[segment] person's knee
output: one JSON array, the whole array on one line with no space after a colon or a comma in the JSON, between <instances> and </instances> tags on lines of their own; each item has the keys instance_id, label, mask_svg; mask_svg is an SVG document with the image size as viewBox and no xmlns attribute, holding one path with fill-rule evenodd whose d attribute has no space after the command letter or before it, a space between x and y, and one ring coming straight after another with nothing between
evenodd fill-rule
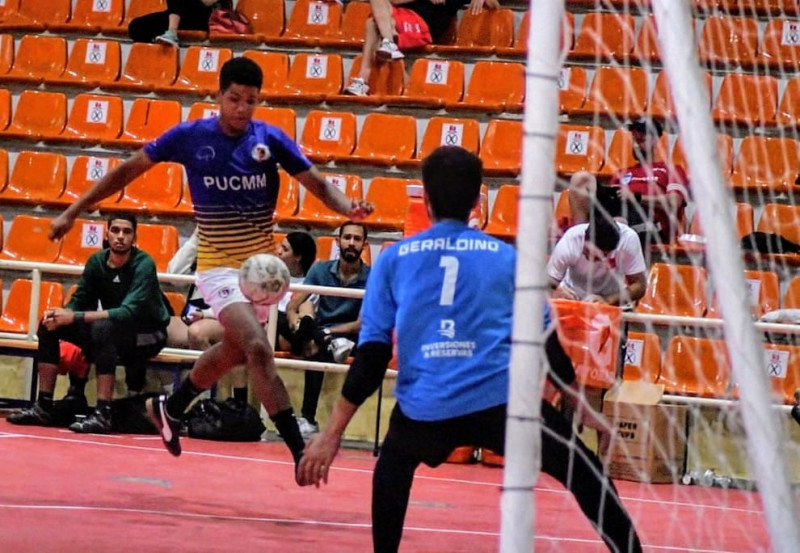
<instances>
[{"instance_id":1,"label":"person's knee","mask_svg":"<svg viewBox=\"0 0 800 553\"><path fill-rule=\"evenodd\" d=\"M264 340L254 337L245 342L243 346L245 356L249 361L251 366L259 366L268 367L273 365L267 363L272 357L272 351L268 344Z\"/></svg>"},{"instance_id":2,"label":"person's knee","mask_svg":"<svg viewBox=\"0 0 800 553\"><path fill-rule=\"evenodd\" d=\"M190 325L188 328L188 336L189 346L193 349L204 350L211 346L211 342L208 335L200 325Z\"/></svg>"},{"instance_id":3,"label":"person's knee","mask_svg":"<svg viewBox=\"0 0 800 553\"><path fill-rule=\"evenodd\" d=\"M115 334L114 323L109 319L103 319L91 322L90 324L90 328L92 343L100 345L110 343L114 341L114 332Z\"/></svg>"}]
</instances>

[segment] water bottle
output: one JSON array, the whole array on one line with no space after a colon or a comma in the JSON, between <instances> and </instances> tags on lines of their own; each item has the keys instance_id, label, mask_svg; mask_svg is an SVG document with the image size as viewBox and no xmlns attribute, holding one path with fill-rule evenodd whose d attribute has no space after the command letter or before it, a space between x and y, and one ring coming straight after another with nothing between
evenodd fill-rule
<instances>
[{"instance_id":1,"label":"water bottle","mask_svg":"<svg viewBox=\"0 0 800 553\"><path fill-rule=\"evenodd\" d=\"M406 191L408 198L408 203L404 227L404 237L411 236L427 229L431 225L423 199L423 189L422 185L410 185L406 185Z\"/></svg>"}]
</instances>

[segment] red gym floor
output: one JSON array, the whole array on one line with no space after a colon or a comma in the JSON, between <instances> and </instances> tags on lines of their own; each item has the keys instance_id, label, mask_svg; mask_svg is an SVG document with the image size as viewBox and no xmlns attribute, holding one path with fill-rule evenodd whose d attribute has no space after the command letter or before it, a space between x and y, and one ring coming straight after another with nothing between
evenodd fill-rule
<instances>
[{"instance_id":1,"label":"red gym floor","mask_svg":"<svg viewBox=\"0 0 800 553\"><path fill-rule=\"evenodd\" d=\"M368 451L343 450L332 470L329 486L318 489L295 487L289 453L280 442L239 444L183 439L184 455L174 459L163 449L157 436L81 436L66 430L12 426L0 418L0 552L122 552L271 552L350 553L371 551L369 522L371 470L375 460ZM752 492L671 485L646 486L622 481L616 483L645 543L645 551L740 552L770 551L759 496ZM417 472L401 552L496 552L499 529L499 487L503 470L476 465L446 465L435 470L424 467ZM537 488L536 551L597 552L606 550L567 492L545 475Z\"/></svg>"}]
</instances>

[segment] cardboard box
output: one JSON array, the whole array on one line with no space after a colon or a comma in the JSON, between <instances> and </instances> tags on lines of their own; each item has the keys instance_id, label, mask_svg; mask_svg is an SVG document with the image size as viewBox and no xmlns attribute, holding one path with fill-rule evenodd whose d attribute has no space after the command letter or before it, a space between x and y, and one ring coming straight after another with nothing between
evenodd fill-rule
<instances>
[{"instance_id":1,"label":"cardboard box","mask_svg":"<svg viewBox=\"0 0 800 553\"><path fill-rule=\"evenodd\" d=\"M606 451L600 452L609 476L613 478L651 483L676 482L682 477L686 447L686 425L687 407L682 405L667 405L660 403L664 390L664 386L638 381L623 381L610 389L604 398L603 411L613 429L611 439Z\"/></svg>"}]
</instances>

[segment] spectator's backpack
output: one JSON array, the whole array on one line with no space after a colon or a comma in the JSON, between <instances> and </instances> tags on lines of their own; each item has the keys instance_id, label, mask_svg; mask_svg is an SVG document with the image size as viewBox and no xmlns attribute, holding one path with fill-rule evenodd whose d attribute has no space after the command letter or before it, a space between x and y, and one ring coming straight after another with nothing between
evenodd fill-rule
<instances>
[{"instance_id":1,"label":"spectator's backpack","mask_svg":"<svg viewBox=\"0 0 800 553\"><path fill-rule=\"evenodd\" d=\"M261 436L266 429L262 422L258 412L250 405L230 398L221 403L208 399L197 402L187 415L186 420L189 437L220 441L260 441Z\"/></svg>"}]
</instances>

